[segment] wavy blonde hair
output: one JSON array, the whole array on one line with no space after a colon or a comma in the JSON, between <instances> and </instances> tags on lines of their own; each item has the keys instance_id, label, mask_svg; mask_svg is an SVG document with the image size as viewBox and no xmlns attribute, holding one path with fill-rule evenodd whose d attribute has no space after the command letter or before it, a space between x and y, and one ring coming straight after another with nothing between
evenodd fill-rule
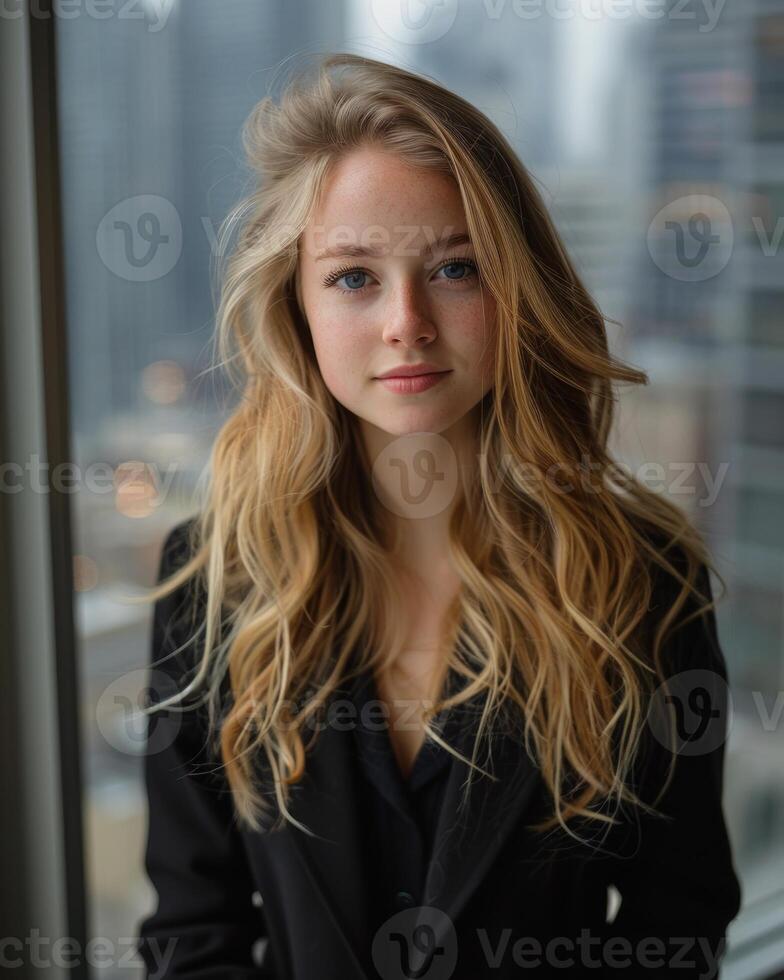
<instances>
[{"instance_id":1,"label":"wavy blonde hair","mask_svg":"<svg viewBox=\"0 0 784 980\"><path fill-rule=\"evenodd\" d=\"M706 577L701 591L697 578L711 565L703 538L679 508L645 486L613 460L607 447L615 406L613 383L647 384L647 375L610 356L603 316L579 279L531 177L498 128L472 105L429 79L368 58L343 53L328 55L290 81L278 102L264 97L243 126L244 147L258 181L221 229L222 272L216 336L218 359L238 386L240 400L214 441L205 498L191 529L188 559L147 598L156 600L195 580L207 600L197 627L204 643L194 679L163 708L202 686L207 693L210 720L240 820L259 830L268 806L253 761L265 757L281 815L301 827L286 808L291 787L306 771L306 732L333 691L354 671L390 662L399 648L396 584L389 574L391 529L369 481L369 465L352 417L330 394L319 372L298 292L298 242L336 161L357 147L372 145L400 155L415 166L452 176L459 189L482 280L496 300L498 341L493 387L483 399L476 475L456 504L449 529L451 556L462 583L445 624L444 655L465 686L423 713L430 737L459 755L430 725L436 713L481 694L487 696L469 763L478 772L479 749L497 716L516 719L525 749L538 765L553 802L552 815L531 829L565 828L573 817L614 824L599 808L611 799L652 809L625 784L640 745L648 693L665 678L661 647L690 594L706 603L693 616L714 606ZM658 569L678 583L664 615L646 616ZM221 712L223 683L231 692L226 713ZM224 246L236 228L237 242L230 254ZM551 477L566 473L567 489Z\"/></svg>"}]
</instances>

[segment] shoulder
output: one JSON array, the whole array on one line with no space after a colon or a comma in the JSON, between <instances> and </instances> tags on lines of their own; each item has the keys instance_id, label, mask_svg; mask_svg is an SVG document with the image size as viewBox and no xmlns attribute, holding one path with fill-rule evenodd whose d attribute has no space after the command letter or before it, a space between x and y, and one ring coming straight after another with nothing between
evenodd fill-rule
<instances>
[{"instance_id":1,"label":"shoulder","mask_svg":"<svg viewBox=\"0 0 784 980\"><path fill-rule=\"evenodd\" d=\"M637 528L648 543L675 571L678 575L690 580L703 597L709 601L713 600L713 592L708 567L704 561L695 560L680 541L672 542L668 534L659 528L640 522ZM653 597L652 602L660 606L665 606L674 601L682 590L682 584L673 572L663 567L650 556L648 560L651 573ZM689 591L691 607L695 608L705 604L703 600L698 600L694 593Z\"/></svg>"},{"instance_id":2,"label":"shoulder","mask_svg":"<svg viewBox=\"0 0 784 980\"><path fill-rule=\"evenodd\" d=\"M198 518L194 515L178 523L166 535L160 551L157 584L160 584L174 575L185 565L196 552L198 545ZM160 601L168 613L174 607L184 612L186 606L193 607L202 599L200 584L196 576L192 576Z\"/></svg>"},{"instance_id":3,"label":"shoulder","mask_svg":"<svg viewBox=\"0 0 784 980\"><path fill-rule=\"evenodd\" d=\"M651 579L651 592L643 630L647 645L666 618L670 621L662 639L662 665L668 673L701 667L718 672L722 678L726 678L726 663L719 643L714 592L709 566L705 561L695 558L681 542L672 542L666 532L646 524L638 526L648 542L673 570L663 567L651 557L647 558ZM678 576L692 583L692 587L684 590L684 585Z\"/></svg>"},{"instance_id":4,"label":"shoulder","mask_svg":"<svg viewBox=\"0 0 784 980\"><path fill-rule=\"evenodd\" d=\"M152 666L170 675L181 679L192 671L198 659L198 639L203 618L204 592L196 576L192 576L155 601L153 612L152 637ZM176 524L166 535L161 547L158 566L157 585L161 585L179 571L194 554L197 543L197 517L192 516Z\"/></svg>"},{"instance_id":5,"label":"shoulder","mask_svg":"<svg viewBox=\"0 0 784 980\"><path fill-rule=\"evenodd\" d=\"M705 562L692 560L680 545L674 545L666 551L665 557L678 573L692 583L692 588L684 590L684 585L671 573L660 567L654 569L652 577L652 592L648 610L650 629L661 629L664 619L669 621L662 638L661 655L662 666L668 677L686 671L699 670L713 676L717 682L728 682L727 663L720 644L713 587L709 568ZM700 678L695 674L695 684Z\"/></svg>"},{"instance_id":6,"label":"shoulder","mask_svg":"<svg viewBox=\"0 0 784 980\"><path fill-rule=\"evenodd\" d=\"M178 523L166 533L160 553L158 576L159 582L173 574L187 562L194 552L197 542L198 521L195 514Z\"/></svg>"}]
</instances>

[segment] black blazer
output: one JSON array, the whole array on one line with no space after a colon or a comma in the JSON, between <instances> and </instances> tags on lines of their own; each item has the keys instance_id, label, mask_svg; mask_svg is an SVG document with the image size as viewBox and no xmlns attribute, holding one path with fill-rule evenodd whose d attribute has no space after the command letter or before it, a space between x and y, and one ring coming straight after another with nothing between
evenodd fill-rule
<instances>
[{"instance_id":1,"label":"black blazer","mask_svg":"<svg viewBox=\"0 0 784 980\"><path fill-rule=\"evenodd\" d=\"M358 784L350 731L325 726L308 758L307 775L291 794L290 813L317 834L311 837L291 825L264 834L249 832L235 824L228 787L203 744L204 731L195 714L171 711L152 716L144 767L150 814L144 867L158 894L158 908L140 924L138 947L146 965L145 976L214 980L273 977L283 980L369 980L405 977L469 980L551 976L705 978L723 954L726 927L739 911L742 898L721 805L728 676L712 613L679 629L665 648L670 675L697 668L700 693L710 695L710 710L699 715L710 727L701 752L680 755L671 787L658 806L674 820L634 814L604 838L598 850L575 841L561 831L536 837L524 826L545 814L547 801L541 774L517 741L501 733L492 744L497 783L475 775L467 811L457 813L467 766L455 760L450 771L422 906L402 912L373 938L367 930L367 875L359 853ZM154 696L165 697L184 684L184 673L197 662L196 649L162 660L189 636L188 621L199 623L187 586L155 604L150 685ZM159 573L166 576L185 556L186 521L168 535ZM654 800L653 774L665 771L654 739L648 758L645 799ZM620 908L608 922L608 894L621 893ZM660 611L673 593L661 587L653 609ZM598 840L596 826L580 825L577 834ZM471 745L472 730L460 746ZM425 961L414 962L419 948Z\"/></svg>"}]
</instances>

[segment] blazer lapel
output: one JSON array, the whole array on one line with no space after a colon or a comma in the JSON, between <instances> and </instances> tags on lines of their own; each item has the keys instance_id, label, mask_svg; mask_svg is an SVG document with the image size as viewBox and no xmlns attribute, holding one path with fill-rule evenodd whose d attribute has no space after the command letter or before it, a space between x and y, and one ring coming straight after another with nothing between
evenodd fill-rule
<instances>
[{"instance_id":1,"label":"blazer lapel","mask_svg":"<svg viewBox=\"0 0 784 980\"><path fill-rule=\"evenodd\" d=\"M357 977L367 978L367 974L356 952L363 947L369 926L367 918L368 898L360 844L359 808L355 802L360 791L351 754L352 748L351 731L345 732L333 724L324 725L308 758L306 773L301 782L293 785L289 809L292 815L318 836L310 836L294 826L288 827L291 837L319 896L343 940L348 960L353 963Z\"/></svg>"},{"instance_id":2,"label":"blazer lapel","mask_svg":"<svg viewBox=\"0 0 784 980\"><path fill-rule=\"evenodd\" d=\"M434 930L436 943L443 941L450 921L454 922L491 867L507 837L533 800L535 790L540 783L539 770L525 753L521 735L498 731L491 736L491 762L479 762L499 778L495 781L474 772L467 806L461 807L464 783L470 768L459 759L452 759L437 827L435 848L428 865L421 910L416 922ZM303 779L293 786L289 810L296 819L317 833L312 837L291 826L291 836L316 890L342 938L358 977L367 978L366 970L357 955L368 934L367 869L363 868L360 842L359 807L354 803L362 789L358 782L350 731L342 731L339 726L328 724L319 733ZM470 759L483 694L456 708L445 729L445 738ZM446 914L434 918L427 913L432 905ZM340 689L334 696L346 696L349 691Z\"/></svg>"},{"instance_id":3,"label":"blazer lapel","mask_svg":"<svg viewBox=\"0 0 784 980\"><path fill-rule=\"evenodd\" d=\"M501 730L491 735L491 759L485 764L481 752L478 763L499 777L495 782L474 771L467 803L463 805L464 786L470 767L456 758L452 762L437 827L436 842L427 873L421 911L416 923L434 929L436 944L443 940L450 923L454 922L482 881L512 830L533 802L536 789L542 784L540 770L526 753L521 734ZM477 726L478 713L486 694L457 707L456 715L458 719L457 749L470 759ZM433 916L427 911L434 905L446 915Z\"/></svg>"}]
</instances>

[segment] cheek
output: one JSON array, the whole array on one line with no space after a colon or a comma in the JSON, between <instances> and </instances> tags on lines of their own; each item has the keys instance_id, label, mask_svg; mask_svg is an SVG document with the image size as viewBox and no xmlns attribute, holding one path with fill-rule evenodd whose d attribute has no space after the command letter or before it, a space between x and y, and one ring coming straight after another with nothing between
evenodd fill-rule
<instances>
[{"instance_id":1,"label":"cheek","mask_svg":"<svg viewBox=\"0 0 784 980\"><path fill-rule=\"evenodd\" d=\"M320 371L325 383L335 397L347 396L355 389L357 384L364 381L369 370L369 357L362 338L356 331L352 331L344 318L334 319L321 319L310 327Z\"/></svg>"},{"instance_id":2,"label":"cheek","mask_svg":"<svg viewBox=\"0 0 784 980\"><path fill-rule=\"evenodd\" d=\"M496 324L496 303L489 295L472 302L465 312L465 316L462 321L460 334L466 351L478 362L480 358L484 360L492 359L495 347L497 329Z\"/></svg>"},{"instance_id":3,"label":"cheek","mask_svg":"<svg viewBox=\"0 0 784 980\"><path fill-rule=\"evenodd\" d=\"M462 341L462 356L465 363L469 365L467 377L470 389L476 397L482 397L491 386L493 378L497 344L496 305L492 297L485 296L484 301L479 299L473 304L472 315L464 321L461 333Z\"/></svg>"}]
</instances>

